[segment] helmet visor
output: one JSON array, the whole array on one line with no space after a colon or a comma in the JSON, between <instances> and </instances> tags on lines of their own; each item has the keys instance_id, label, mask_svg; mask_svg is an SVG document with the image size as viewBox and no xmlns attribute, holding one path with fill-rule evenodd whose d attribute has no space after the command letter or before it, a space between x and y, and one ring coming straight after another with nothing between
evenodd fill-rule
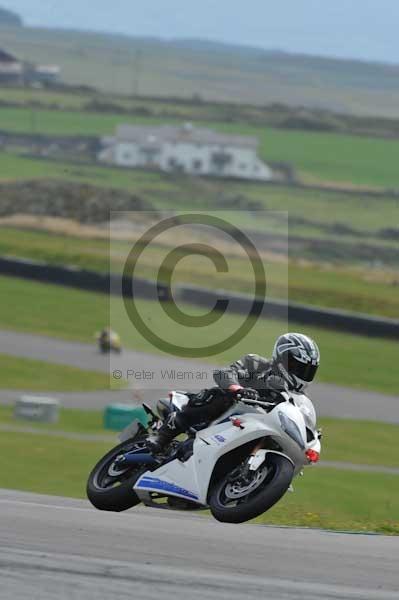
<instances>
[{"instance_id":1,"label":"helmet visor","mask_svg":"<svg viewBox=\"0 0 399 600\"><path fill-rule=\"evenodd\" d=\"M300 379L308 383L313 381L318 369L318 365L308 364L303 363L299 361L292 357L290 357L288 363L288 372L294 375Z\"/></svg>"}]
</instances>

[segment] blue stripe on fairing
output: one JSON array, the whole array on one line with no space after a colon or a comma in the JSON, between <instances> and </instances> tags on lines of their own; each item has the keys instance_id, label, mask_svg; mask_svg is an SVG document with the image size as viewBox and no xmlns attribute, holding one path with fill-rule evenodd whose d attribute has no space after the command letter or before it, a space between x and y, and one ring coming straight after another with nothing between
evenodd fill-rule
<instances>
[{"instance_id":1,"label":"blue stripe on fairing","mask_svg":"<svg viewBox=\"0 0 399 600\"><path fill-rule=\"evenodd\" d=\"M169 482L164 481L157 478L147 477L143 477L135 488L150 488L155 491L160 491L178 494L194 500L198 500L197 496L191 492L187 490Z\"/></svg>"}]
</instances>

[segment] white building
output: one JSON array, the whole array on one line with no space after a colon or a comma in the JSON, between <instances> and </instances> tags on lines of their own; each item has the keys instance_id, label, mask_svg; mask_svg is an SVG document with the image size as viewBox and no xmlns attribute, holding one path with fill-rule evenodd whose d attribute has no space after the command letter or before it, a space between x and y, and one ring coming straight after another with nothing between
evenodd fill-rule
<instances>
[{"instance_id":1,"label":"white building","mask_svg":"<svg viewBox=\"0 0 399 600\"><path fill-rule=\"evenodd\" d=\"M256 180L271 180L273 176L272 170L257 157L258 139L251 137L222 134L209 129L193 127L190 123L182 126L138 126L122 125L117 128L115 137L102 139L103 148L97 158L102 162L129 168L141 167L158 169L167 172L179 172L195 175L227 177Z\"/></svg>"},{"instance_id":2,"label":"white building","mask_svg":"<svg viewBox=\"0 0 399 600\"><path fill-rule=\"evenodd\" d=\"M22 80L23 74L23 64L17 59L12 55L6 52L0 48L0 83L18 83Z\"/></svg>"},{"instance_id":3,"label":"white building","mask_svg":"<svg viewBox=\"0 0 399 600\"><path fill-rule=\"evenodd\" d=\"M0 83L15 84L15 85L26 84L56 84L60 76L61 70L59 66L53 65L36 65L32 63L21 61L12 55L0 48Z\"/></svg>"}]
</instances>

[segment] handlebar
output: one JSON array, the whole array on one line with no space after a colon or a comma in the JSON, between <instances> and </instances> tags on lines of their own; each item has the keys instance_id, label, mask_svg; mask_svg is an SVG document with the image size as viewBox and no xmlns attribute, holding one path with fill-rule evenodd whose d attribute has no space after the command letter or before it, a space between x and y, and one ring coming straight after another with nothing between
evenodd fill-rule
<instances>
[{"instance_id":1,"label":"handlebar","mask_svg":"<svg viewBox=\"0 0 399 600\"><path fill-rule=\"evenodd\" d=\"M255 405L262 407L268 408L277 406L275 402L270 402L259 400L252 400L243 398L239 398L238 400L246 404Z\"/></svg>"}]
</instances>

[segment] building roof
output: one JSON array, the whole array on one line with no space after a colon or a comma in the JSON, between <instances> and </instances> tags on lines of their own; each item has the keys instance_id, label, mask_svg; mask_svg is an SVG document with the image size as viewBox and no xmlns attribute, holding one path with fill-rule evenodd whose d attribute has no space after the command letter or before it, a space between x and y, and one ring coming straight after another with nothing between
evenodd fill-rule
<instances>
[{"instance_id":1,"label":"building roof","mask_svg":"<svg viewBox=\"0 0 399 600\"><path fill-rule=\"evenodd\" d=\"M181 126L164 125L162 126L141 126L121 125L117 127L116 134L116 139L119 141L134 142L149 146L158 146L161 142L182 143L186 142L201 145L233 146L246 147L257 149L258 141L255 137L222 134L206 128L198 128L188 123Z\"/></svg>"},{"instance_id":2,"label":"building roof","mask_svg":"<svg viewBox=\"0 0 399 600\"><path fill-rule=\"evenodd\" d=\"M39 66L35 66L35 73L40 74L38 75L56 76L60 74L61 70L60 66L54 65L37 65Z\"/></svg>"},{"instance_id":3,"label":"building roof","mask_svg":"<svg viewBox=\"0 0 399 600\"><path fill-rule=\"evenodd\" d=\"M18 63L1 63L0 61L0 75L21 75L23 72L23 68L22 64Z\"/></svg>"},{"instance_id":4,"label":"building roof","mask_svg":"<svg viewBox=\"0 0 399 600\"><path fill-rule=\"evenodd\" d=\"M18 59L13 56L0 48L0 63L17 63L19 62Z\"/></svg>"}]
</instances>

